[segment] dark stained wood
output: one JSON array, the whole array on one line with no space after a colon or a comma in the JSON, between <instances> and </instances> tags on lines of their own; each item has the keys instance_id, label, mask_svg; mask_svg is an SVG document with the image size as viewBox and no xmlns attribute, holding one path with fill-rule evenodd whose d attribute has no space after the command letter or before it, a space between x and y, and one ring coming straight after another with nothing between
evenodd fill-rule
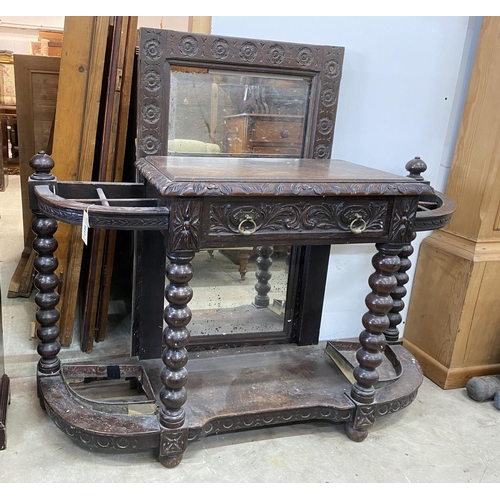
<instances>
[{"instance_id":1,"label":"dark stained wood","mask_svg":"<svg viewBox=\"0 0 500 500\"><path fill-rule=\"evenodd\" d=\"M274 127L266 127L268 118L257 119L258 125L252 129L257 139L263 135L258 132L264 130L274 136L271 151L260 143L252 152L255 156L278 153L309 158L329 158L331 154L344 53L344 47L319 46L270 41L204 35L161 30L141 29L138 54L137 139L137 157L141 158L148 155L167 154L167 146L169 121L170 71L177 70L200 72L219 70L237 72L305 78L311 80L307 116L292 117L288 120L294 131L279 124L286 118L280 117ZM142 297L148 293L141 293L138 288L153 289L161 288L161 278L158 274L145 281L139 275L136 289ZM149 261L156 256L148 254L150 247L140 242L142 235L138 235L135 256ZM230 151L232 155L247 155L250 149L241 148L241 152ZM311 263L312 268L326 264L324 259ZM280 335L270 336L269 342L282 341ZM142 339L148 335L142 335L140 326L133 330ZM150 310L145 316L152 319L158 312ZM304 137L294 141L300 128L304 133ZM316 274L326 274L327 268L318 268ZM291 148L275 148L288 142ZM249 334L242 344L253 341ZM152 323L157 325L162 319L157 317ZM155 352L147 352L147 357L156 356ZM141 264L135 263L135 269L142 269ZM287 302L289 316L292 302ZM255 123L256 114L249 122ZM249 133L240 140L249 139ZM270 241L265 243L272 246L275 242ZM317 293L322 294L324 290L317 289ZM133 311L133 315L144 314ZM319 327L315 335L319 337ZM208 345L216 345L213 341Z\"/></svg>"},{"instance_id":2,"label":"dark stained wood","mask_svg":"<svg viewBox=\"0 0 500 500\"><path fill-rule=\"evenodd\" d=\"M144 195L158 200L158 207L111 206L102 187L94 183L101 205L95 209L111 227L138 228L133 212L142 212L143 220L152 222L148 229L162 231L169 261L166 270L167 282L164 295L168 303L164 311L166 326L163 333L163 358L143 362L159 407L158 415L140 411L138 420L109 409L109 418L101 405L94 411L75 412L74 398L61 384L56 305L58 301L54 234L55 230L54 207L59 211L57 217L69 219L71 213L77 224L86 205L74 199L67 200L53 193L49 186L57 191L57 182L50 173L53 164L48 156L39 154L31 160L35 171L30 180L34 214L35 248L39 254L36 261L39 314L40 361L38 367L39 391L43 404L58 426L92 449L129 451L158 446L160 462L168 468L178 465L189 441L213 433L313 419L325 419L344 423L347 437L362 442L377 417L404 407L411 403L422 380L421 368L400 344L394 342L388 350L386 332L392 326L389 314L395 305L392 295L397 289L401 257L411 243L421 195L438 206L444 222L454 209L452 202L440 205L443 195L432 197L433 190L425 183L356 166L359 177L354 179L334 161L318 161L317 177L307 184L299 168L272 173L258 173L269 181L257 184L247 181L237 161L218 159L224 173L224 185L213 178L196 188L188 159L173 160L168 169L151 168L154 162L143 159L136 163L146 185ZM255 347L256 351L216 350L199 353L188 363L190 310L188 306L193 292L189 284L193 274L191 261L203 242L205 248L218 247L220 235L211 230L219 226L237 228L234 236L256 244L261 222L255 223L255 231L243 230L238 220L231 222L231 210L223 211L213 219L213 204L241 206L247 200L264 205L264 213L270 213L284 201L289 208L288 219L277 219L276 238L286 244L305 241L320 248L319 256L326 257L324 244L363 241L376 242L377 252L372 261L375 269L368 282L372 290L365 300L368 310L361 320L365 329L359 336L352 379L344 375L345 366L337 366L335 358L317 346L296 346L290 345ZM382 382L378 369L385 362L396 369L396 376ZM114 381L125 368L115 363L101 368ZM304 213L304 202L315 208L297 226L289 214ZM311 166L308 160L280 159L283 164ZM306 343L311 334L294 331L296 341ZM375 234L363 239L374 223L377 228ZM76 191L87 194L88 186L82 189L75 185ZM293 298L295 304L306 301L301 296ZM71 194L72 188L66 183L66 193ZM258 165L262 160L244 160ZM316 180L321 181L322 190L318 190ZM193 373L188 382L188 372L192 367ZM135 187L125 186L127 194ZM177 180L170 179L173 170Z\"/></svg>"},{"instance_id":3,"label":"dark stained wood","mask_svg":"<svg viewBox=\"0 0 500 500\"><path fill-rule=\"evenodd\" d=\"M136 162L140 173L163 195L198 196L207 194L212 197L226 185L230 188L232 196L261 196L266 193L283 196L288 195L305 195L313 193L317 195L334 196L340 194L354 196L360 194L385 194L391 192L412 195L434 194L432 188L413 179L340 160L285 159L263 158L219 158L215 161L206 157L151 156ZM245 184L245 189L238 189L238 183Z\"/></svg>"},{"instance_id":4,"label":"dark stained wood","mask_svg":"<svg viewBox=\"0 0 500 500\"><path fill-rule=\"evenodd\" d=\"M3 335L2 306L1 293L0 296L0 450L6 449L6 443L7 439L6 435L6 431L7 409L10 402L10 382L9 378L5 372L4 352Z\"/></svg>"},{"instance_id":5,"label":"dark stained wood","mask_svg":"<svg viewBox=\"0 0 500 500\"><path fill-rule=\"evenodd\" d=\"M144 83L139 87L138 134L138 157L149 155L166 155L168 144L169 89L171 65L223 70L248 71L264 74L311 77L311 91L308 115L305 120L306 134L302 156L308 158L330 158L344 54L344 48L227 37L140 28L139 81ZM158 120L151 120L149 111L155 108L160 114Z\"/></svg>"},{"instance_id":6,"label":"dark stained wood","mask_svg":"<svg viewBox=\"0 0 500 500\"><path fill-rule=\"evenodd\" d=\"M326 286L327 274L323 270L328 268L330 253L330 245L317 245L311 246L294 247L291 257L298 264L289 266L294 271L289 280L298 280L301 285L289 287L287 302L295 305L290 311L291 325L291 340L298 345L309 345L318 343L318 333L320 329L323 310L324 292Z\"/></svg>"},{"instance_id":7,"label":"dark stained wood","mask_svg":"<svg viewBox=\"0 0 500 500\"><path fill-rule=\"evenodd\" d=\"M188 442L195 441L209 435L268 426L320 420L343 424L355 418L361 419L355 403L345 396L351 385L320 346L284 346L204 351L188 361L189 378L186 386L189 396L185 414ZM143 413L129 413L93 410L91 401L72 395L62 375L40 378L39 387L47 412L61 430L74 440L75 444L88 450L109 453L128 453L160 448L161 431L158 416L148 413L149 408ZM377 419L405 408L414 400L422 380L422 374L419 367L401 346L397 345L392 348L406 370L404 377L379 389L376 402L371 408L370 418ZM159 359L141 361L141 366L146 370L157 401L162 387L159 376L164 363ZM138 363L133 359L117 360L111 365L102 364L97 366L101 373ZM74 365L65 365L65 371L82 373L86 368L86 364ZM95 373L95 365L89 365L89 373Z\"/></svg>"}]
</instances>

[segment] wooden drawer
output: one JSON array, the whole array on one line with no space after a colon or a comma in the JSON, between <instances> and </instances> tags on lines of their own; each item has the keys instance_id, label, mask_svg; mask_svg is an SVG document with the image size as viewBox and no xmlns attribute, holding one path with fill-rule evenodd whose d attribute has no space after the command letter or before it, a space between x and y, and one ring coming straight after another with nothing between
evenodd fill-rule
<instances>
[{"instance_id":1,"label":"wooden drawer","mask_svg":"<svg viewBox=\"0 0 500 500\"><path fill-rule=\"evenodd\" d=\"M284 119L280 117L276 117L272 119L263 118L255 119L249 127L251 136L254 143L270 143L274 144L277 143L289 145L292 144L300 145L302 141L302 134L303 128L302 121L302 117L297 117L297 119Z\"/></svg>"},{"instance_id":2,"label":"wooden drawer","mask_svg":"<svg viewBox=\"0 0 500 500\"><path fill-rule=\"evenodd\" d=\"M242 114L227 117L224 121L225 137L225 153L252 153L264 155L271 155L282 154L300 157L303 139L303 117L288 115L268 115Z\"/></svg>"},{"instance_id":3,"label":"wooden drawer","mask_svg":"<svg viewBox=\"0 0 500 500\"><path fill-rule=\"evenodd\" d=\"M297 240L297 244L303 240L309 241L321 241L325 239L333 241L353 241L387 237L390 227L391 205L387 199L373 200L368 201L359 199L338 199L333 198L324 200L310 199L290 201L286 199L267 203L266 201L252 202L246 201L222 202L210 201L204 210L204 225L209 228L205 237L210 238L216 237L225 243L230 241L236 245L245 245L254 238L260 242L271 241L278 244L281 238L289 240L292 233ZM360 227L364 227L361 232L356 232Z\"/></svg>"}]
</instances>

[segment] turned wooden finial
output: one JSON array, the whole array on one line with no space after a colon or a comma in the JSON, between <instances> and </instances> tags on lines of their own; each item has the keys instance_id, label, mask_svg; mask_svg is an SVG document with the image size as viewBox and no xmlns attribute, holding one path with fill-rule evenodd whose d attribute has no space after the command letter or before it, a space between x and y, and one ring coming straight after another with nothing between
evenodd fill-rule
<instances>
[{"instance_id":1,"label":"turned wooden finial","mask_svg":"<svg viewBox=\"0 0 500 500\"><path fill-rule=\"evenodd\" d=\"M406 164L405 168L409 173L408 177L427 184L430 184L430 182L425 180L421 174L427 170L427 165L420 157L416 156L415 158L411 160Z\"/></svg>"},{"instance_id":2,"label":"turned wooden finial","mask_svg":"<svg viewBox=\"0 0 500 500\"><path fill-rule=\"evenodd\" d=\"M56 178L50 173L55 164L51 156L47 154L43 151L40 151L32 157L29 162L30 167L35 171L31 176L31 179L38 180L53 180Z\"/></svg>"}]
</instances>

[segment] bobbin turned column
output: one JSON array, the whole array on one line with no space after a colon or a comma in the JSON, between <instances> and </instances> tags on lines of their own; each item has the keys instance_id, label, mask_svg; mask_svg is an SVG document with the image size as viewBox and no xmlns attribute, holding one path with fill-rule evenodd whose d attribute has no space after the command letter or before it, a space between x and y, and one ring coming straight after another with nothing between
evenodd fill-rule
<instances>
[{"instance_id":1,"label":"bobbin turned column","mask_svg":"<svg viewBox=\"0 0 500 500\"><path fill-rule=\"evenodd\" d=\"M39 210L37 200L34 194L34 187L40 184L47 185L56 184L56 179L50 172L54 165L53 159L42 151L30 159L30 166L36 171L30 177L29 182L30 204L34 217L32 224L32 229L36 236L32 246L37 254L34 263L34 267L37 272L34 282L35 287L39 290L35 298L35 302L39 308L36 314L36 319L40 326L37 329L37 335L40 341L37 350L40 356L38 364L38 377L54 375L60 371L60 361L58 357L60 346L58 339L60 331L57 324L60 314L56 307L59 301L59 295L57 291L59 280L55 272L59 263L54 253L58 246L54 234L57 229L57 220L46 216Z\"/></svg>"},{"instance_id":2,"label":"bobbin turned column","mask_svg":"<svg viewBox=\"0 0 500 500\"><path fill-rule=\"evenodd\" d=\"M407 231L410 235L410 241L403 245L401 253L399 255L401 262L400 267L396 274L397 285L391 295L393 299L393 307L388 314L390 325L384 334L388 343L395 343L399 341L400 332L398 326L402 321L401 311L406 307L403 299L407 293L406 285L410 279L407 272L411 267L411 262L409 258L413 253L414 249L411 243L416 237L416 232L412 231ZM427 164L418 156L406 163L405 169L410 173L406 176L429 185L431 183L425 180L422 175L427 169Z\"/></svg>"},{"instance_id":3,"label":"bobbin turned column","mask_svg":"<svg viewBox=\"0 0 500 500\"><path fill-rule=\"evenodd\" d=\"M351 440L361 441L367 437L367 430L374 422L374 409L372 404L375 398L375 385L379 379L378 369L383 359L383 353L386 343L384 333L390 325L387 313L393 308L393 301L391 294L397 285L396 272L400 266L400 259L398 255L401 251L403 245L388 243L376 245L378 252L371 261L376 271L369 277L369 285L372 290L366 298L365 302L369 310L362 318L363 325L365 329L360 335L359 339L361 346L356 355L359 365L354 369L353 374L356 381L352 386L350 396L357 405L357 409L354 421L346 423L346 433Z\"/></svg>"},{"instance_id":4,"label":"bobbin turned column","mask_svg":"<svg viewBox=\"0 0 500 500\"><path fill-rule=\"evenodd\" d=\"M188 360L188 353L186 348L190 339L190 333L187 326L192 316L188 304L194 294L189 284L193 274L191 262L196 252L166 253L170 261L165 272L169 283L165 286L165 294L168 304L164 311L164 318L167 324L163 332L163 342L165 346L162 357L165 366L161 373L161 380L164 386L159 394L162 405L159 417L161 430L159 461L165 466L171 468L179 464L187 445L187 428L183 428L185 421L185 412L183 406L187 399L185 385L187 381L187 371L185 367Z\"/></svg>"},{"instance_id":5,"label":"bobbin turned column","mask_svg":"<svg viewBox=\"0 0 500 500\"><path fill-rule=\"evenodd\" d=\"M270 246L260 246L256 248L258 253L257 262L258 269L255 274L257 281L255 288L257 294L254 299L254 305L258 308L264 308L269 306L270 300L268 294L271 289L269 282L272 276L271 270L269 270L272 264L272 260L271 256L274 251L274 247Z\"/></svg>"},{"instance_id":6,"label":"bobbin turned column","mask_svg":"<svg viewBox=\"0 0 500 500\"><path fill-rule=\"evenodd\" d=\"M393 308L388 312L389 326L384 333L387 343L395 343L399 341L400 332L398 326L402 321L402 317L401 312L405 306L403 299L407 293L406 284L408 283L409 279L407 272L411 267L411 262L409 258L415 250L411 244L407 244L402 247L402 250L399 255L400 261L400 265L399 269L395 274L397 284L394 290L391 294L393 301Z\"/></svg>"}]
</instances>

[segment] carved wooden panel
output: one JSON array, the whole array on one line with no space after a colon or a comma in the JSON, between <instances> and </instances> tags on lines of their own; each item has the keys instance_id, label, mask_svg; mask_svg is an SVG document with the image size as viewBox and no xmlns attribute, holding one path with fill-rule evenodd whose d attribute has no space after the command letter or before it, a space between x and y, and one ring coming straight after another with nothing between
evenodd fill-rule
<instances>
[{"instance_id":1,"label":"carved wooden panel","mask_svg":"<svg viewBox=\"0 0 500 500\"><path fill-rule=\"evenodd\" d=\"M138 157L167 154L170 71L170 64L184 64L209 68L231 69L236 71L265 70L270 74L297 75L311 77L311 89L304 158L330 158L344 53L344 47L321 46L208 35L142 28L140 32L139 55L139 67L138 126L137 130L138 148Z\"/></svg>"},{"instance_id":2,"label":"carved wooden panel","mask_svg":"<svg viewBox=\"0 0 500 500\"><path fill-rule=\"evenodd\" d=\"M379 235L387 231L388 201L383 200L366 203L352 201L320 201L312 200L296 203L287 202L233 203L221 202L212 203L210 207L210 220L209 235L236 235L240 234L239 228L242 221L249 218L255 222L255 234L297 231L304 232L320 232L324 231L333 232L350 233L350 226L354 219L359 216L367 223L364 232Z\"/></svg>"}]
</instances>

